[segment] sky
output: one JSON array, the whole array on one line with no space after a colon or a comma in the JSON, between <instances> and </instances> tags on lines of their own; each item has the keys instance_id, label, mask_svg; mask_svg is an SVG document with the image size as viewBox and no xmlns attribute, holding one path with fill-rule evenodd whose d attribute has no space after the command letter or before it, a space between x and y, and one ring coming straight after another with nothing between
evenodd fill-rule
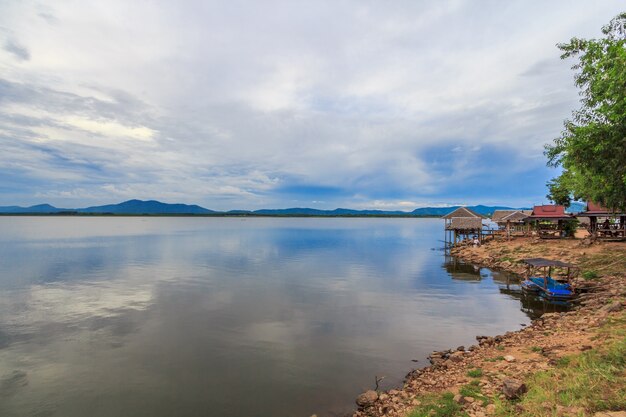
<instances>
[{"instance_id":1,"label":"sky","mask_svg":"<svg viewBox=\"0 0 626 417\"><path fill-rule=\"evenodd\" d=\"M494 204L520 207L547 202L545 182L559 173L546 165L542 147L560 134L563 122L580 103L573 80L572 61L562 61L556 44L577 37L601 37L601 27L625 8L620 1L494 1L481 0L421 1L182 1L0 1L0 205L28 205L46 203L68 208L114 203L135 198L194 204L217 210L300 207L412 210L417 207L459 204Z\"/></svg>"}]
</instances>

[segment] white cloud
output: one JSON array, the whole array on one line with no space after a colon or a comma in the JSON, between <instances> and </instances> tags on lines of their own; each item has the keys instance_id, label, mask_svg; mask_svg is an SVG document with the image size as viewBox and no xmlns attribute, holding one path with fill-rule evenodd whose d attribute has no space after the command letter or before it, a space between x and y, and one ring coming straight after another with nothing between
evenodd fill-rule
<instances>
[{"instance_id":1,"label":"white cloud","mask_svg":"<svg viewBox=\"0 0 626 417\"><path fill-rule=\"evenodd\" d=\"M247 4L245 8L229 2L110 2L72 1L42 5L34 0L0 5L0 44L20 47L0 51L0 111L2 187L14 190L0 196L7 204L33 202L33 196L50 195L51 201L61 205L77 190L86 190L85 203L109 203L122 196L178 199L224 209L320 201L328 207L381 203L397 207L399 201L511 200L507 190L495 188L477 195L478 187L455 188L457 183L492 179L492 171L505 163L492 158L507 154L506 168L498 174L513 186L534 175L538 189L547 175L541 148L556 135L578 100L568 62L560 62L555 44L576 37L600 36L600 27L621 10L616 2L564 1L511 3L466 1L373 3L293 2L275 1ZM288 191L308 186L331 190L331 195ZM18 159L6 152L19 150Z\"/></svg>"},{"instance_id":2,"label":"white cloud","mask_svg":"<svg viewBox=\"0 0 626 417\"><path fill-rule=\"evenodd\" d=\"M119 123L113 121L99 120L95 120L73 116L63 119L63 122L73 127L103 136L112 137L130 138L144 141L148 141L152 139L156 131L143 126L133 127L125 126Z\"/></svg>"}]
</instances>

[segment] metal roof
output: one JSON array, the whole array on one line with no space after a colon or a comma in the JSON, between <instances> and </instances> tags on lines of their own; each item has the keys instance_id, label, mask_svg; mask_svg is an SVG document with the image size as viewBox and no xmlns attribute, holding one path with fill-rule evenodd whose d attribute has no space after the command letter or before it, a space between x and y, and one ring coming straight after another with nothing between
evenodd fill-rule
<instances>
[{"instance_id":1,"label":"metal roof","mask_svg":"<svg viewBox=\"0 0 626 417\"><path fill-rule=\"evenodd\" d=\"M577 265L566 263L561 261L551 260L543 258L528 258L526 259L522 259L522 263L523 262L534 267L550 267L571 268L575 268Z\"/></svg>"}]
</instances>

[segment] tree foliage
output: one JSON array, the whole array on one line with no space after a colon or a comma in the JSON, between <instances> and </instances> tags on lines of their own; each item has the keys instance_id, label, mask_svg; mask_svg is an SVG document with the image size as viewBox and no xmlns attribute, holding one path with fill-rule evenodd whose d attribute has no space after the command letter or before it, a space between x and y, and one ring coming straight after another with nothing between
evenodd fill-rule
<instances>
[{"instance_id":1,"label":"tree foliage","mask_svg":"<svg viewBox=\"0 0 626 417\"><path fill-rule=\"evenodd\" d=\"M549 192L547 198L556 204L560 205L564 205L565 207L569 207L572 199L571 192L567 184L568 175L565 171L560 177L555 178L547 183L548 188Z\"/></svg>"},{"instance_id":2,"label":"tree foliage","mask_svg":"<svg viewBox=\"0 0 626 417\"><path fill-rule=\"evenodd\" d=\"M566 120L560 137L546 147L545 153L548 158L548 165L553 167L562 166L563 170L562 174L548 183L549 198L557 202L569 202L570 197L593 200L612 210L626 210L626 13L622 13L601 29L605 37L589 40L573 38L567 43L559 44L558 48L562 51L561 59L577 57L578 61L572 68L576 71L575 82L580 89L581 101L581 108L573 112L571 119Z\"/></svg>"}]
</instances>

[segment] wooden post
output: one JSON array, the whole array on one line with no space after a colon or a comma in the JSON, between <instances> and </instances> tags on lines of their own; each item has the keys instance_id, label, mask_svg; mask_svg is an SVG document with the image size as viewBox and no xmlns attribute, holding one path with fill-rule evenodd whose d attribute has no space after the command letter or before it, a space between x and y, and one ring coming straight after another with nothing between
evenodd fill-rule
<instances>
[{"instance_id":1,"label":"wooden post","mask_svg":"<svg viewBox=\"0 0 626 417\"><path fill-rule=\"evenodd\" d=\"M590 219L590 233L593 237L594 236L597 234L597 219L595 216L591 216Z\"/></svg>"}]
</instances>

